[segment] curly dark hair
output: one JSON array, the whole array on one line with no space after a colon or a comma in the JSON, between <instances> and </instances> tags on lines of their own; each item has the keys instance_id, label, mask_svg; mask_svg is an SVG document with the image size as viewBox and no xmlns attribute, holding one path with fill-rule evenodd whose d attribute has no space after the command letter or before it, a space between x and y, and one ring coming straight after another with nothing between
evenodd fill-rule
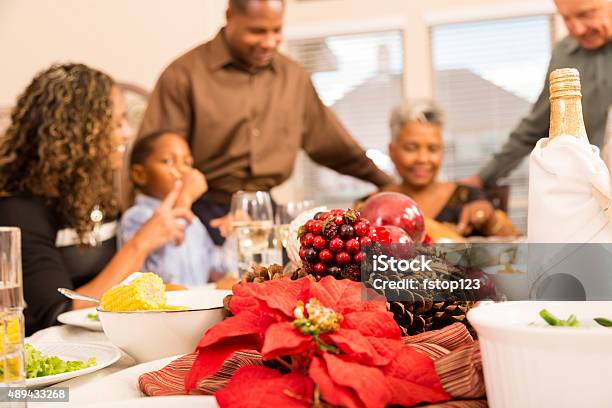
<instances>
[{"instance_id":1,"label":"curly dark hair","mask_svg":"<svg viewBox=\"0 0 612 408\"><path fill-rule=\"evenodd\" d=\"M108 75L82 64L66 64L53 66L37 75L19 98L11 116L11 123L4 136L0 140L0 195L30 194L43 198L59 219L59 226L75 228L84 243L85 234L93 229L94 223L90 218L91 211L97 206L103 211L105 219L113 219L118 212L113 186L113 174L111 162L112 102L110 96L114 82Z\"/></svg>"}]
</instances>

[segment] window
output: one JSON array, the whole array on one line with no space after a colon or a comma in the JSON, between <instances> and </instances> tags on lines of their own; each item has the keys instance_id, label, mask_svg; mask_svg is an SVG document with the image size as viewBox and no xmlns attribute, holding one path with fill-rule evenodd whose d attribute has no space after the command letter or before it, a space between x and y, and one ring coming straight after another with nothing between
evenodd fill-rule
<instances>
[{"instance_id":1,"label":"window","mask_svg":"<svg viewBox=\"0 0 612 408\"><path fill-rule=\"evenodd\" d=\"M446 153L443 172L451 180L457 180L473 174L500 148L519 121L528 112L542 89L551 51L552 16L532 16L526 17L455 24L436 25L431 28L431 38L435 97L446 112L447 125L445 129ZM505 182L510 187L509 216L517 227L526 233L528 171L526 159Z\"/></svg>"},{"instance_id":2,"label":"window","mask_svg":"<svg viewBox=\"0 0 612 408\"><path fill-rule=\"evenodd\" d=\"M397 30L390 31L328 36L321 38L288 41L287 47L289 55L311 72L311 79L322 101L334 111L342 123L367 152L368 156L381 168L389 173L393 173L393 166L386 153L389 139L388 118L392 107L402 99L403 48L402 32ZM348 176L342 176L335 172L314 163L302 154L296 165L296 171L304 182L302 189L305 196L325 205L344 206L351 205L355 199L366 195L375 189L372 185Z\"/></svg>"}]
</instances>

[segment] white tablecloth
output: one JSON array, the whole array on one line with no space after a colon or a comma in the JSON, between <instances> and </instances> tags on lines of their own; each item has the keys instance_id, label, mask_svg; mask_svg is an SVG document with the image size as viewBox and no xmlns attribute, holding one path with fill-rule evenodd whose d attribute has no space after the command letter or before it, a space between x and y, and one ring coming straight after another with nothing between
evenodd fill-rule
<instances>
[{"instance_id":1,"label":"white tablecloth","mask_svg":"<svg viewBox=\"0 0 612 408\"><path fill-rule=\"evenodd\" d=\"M137 363L134 359L122 351L121 358L109 367L53 385L52 387L69 387L71 404L65 404L56 402L46 403L28 403L28 408L51 408L78 407L90 404L112 402L144 396L138 389L137 381L140 374L155 370L160 369L178 356L171 357L135 367ZM94 343L106 345L113 345L103 332L92 331L78 327L66 325L61 325L48 328L37 332L28 338L25 342L60 342L83 343ZM190 400L198 399L199 406L204 407L216 406L213 397L193 396ZM214 283L190 289L208 289L215 288ZM132 370L110 377L114 373L130 368L134 366Z\"/></svg>"},{"instance_id":2,"label":"white tablecloth","mask_svg":"<svg viewBox=\"0 0 612 408\"><path fill-rule=\"evenodd\" d=\"M35 342L63 342L86 343L94 343L113 346L103 332L96 332L73 326L62 325L60 326L55 326L36 332L30 337L26 339L26 342L30 341ZM76 390L83 385L104 377L115 372L128 368L136 364L135 360L126 354L122 352L120 360L108 367L83 376L77 377L67 381L54 385L54 387L69 387L71 392Z\"/></svg>"}]
</instances>

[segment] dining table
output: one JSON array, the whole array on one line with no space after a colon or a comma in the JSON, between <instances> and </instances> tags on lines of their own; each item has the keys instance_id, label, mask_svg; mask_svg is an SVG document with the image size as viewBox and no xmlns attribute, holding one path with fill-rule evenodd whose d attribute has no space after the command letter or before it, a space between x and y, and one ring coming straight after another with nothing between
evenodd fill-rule
<instances>
[{"instance_id":1,"label":"dining table","mask_svg":"<svg viewBox=\"0 0 612 408\"><path fill-rule=\"evenodd\" d=\"M36 408L89 407L93 408L112 407L130 408L137 407L147 408L152 407L174 406L180 402L180 406L217 407L216 400L211 396L187 396L147 398L140 390L138 383L140 375L152 371L159 370L180 356L172 356L145 363L139 363L123 351L119 349L121 356L118 361L102 369L67 380L50 386L50 388L69 388L69 402L28 402L28 408ZM116 347L107 337L104 332L91 330L77 326L63 324L50 327L40 330L25 339L25 343L55 343L92 344ZM219 288L219 285L209 284L199 287L189 289L204 289ZM192 403L184 403L187 397ZM228 285L221 285L223 288Z\"/></svg>"}]
</instances>

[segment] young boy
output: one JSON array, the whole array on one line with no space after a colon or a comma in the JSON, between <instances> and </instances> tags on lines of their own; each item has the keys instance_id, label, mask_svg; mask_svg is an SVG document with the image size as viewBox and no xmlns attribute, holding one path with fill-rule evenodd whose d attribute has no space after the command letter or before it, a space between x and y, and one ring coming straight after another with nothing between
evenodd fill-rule
<instances>
[{"instance_id":1,"label":"young boy","mask_svg":"<svg viewBox=\"0 0 612 408\"><path fill-rule=\"evenodd\" d=\"M131 178L138 192L134 206L130 207L121 218L119 236L120 244L127 241L153 214L164 198L173 188L177 180L189 178L195 170L193 166L193 160L188 144L179 134L165 131L160 131L141 138L134 145L130 158L130 172ZM191 224L186 225L184 240L179 246L173 243L168 244L149 255L141 270L154 272L161 276L165 283L173 283L191 286L199 286L208 283L212 271L217 276L236 269L235 256L229 242L223 247L215 246L205 227L195 216Z\"/></svg>"}]
</instances>

